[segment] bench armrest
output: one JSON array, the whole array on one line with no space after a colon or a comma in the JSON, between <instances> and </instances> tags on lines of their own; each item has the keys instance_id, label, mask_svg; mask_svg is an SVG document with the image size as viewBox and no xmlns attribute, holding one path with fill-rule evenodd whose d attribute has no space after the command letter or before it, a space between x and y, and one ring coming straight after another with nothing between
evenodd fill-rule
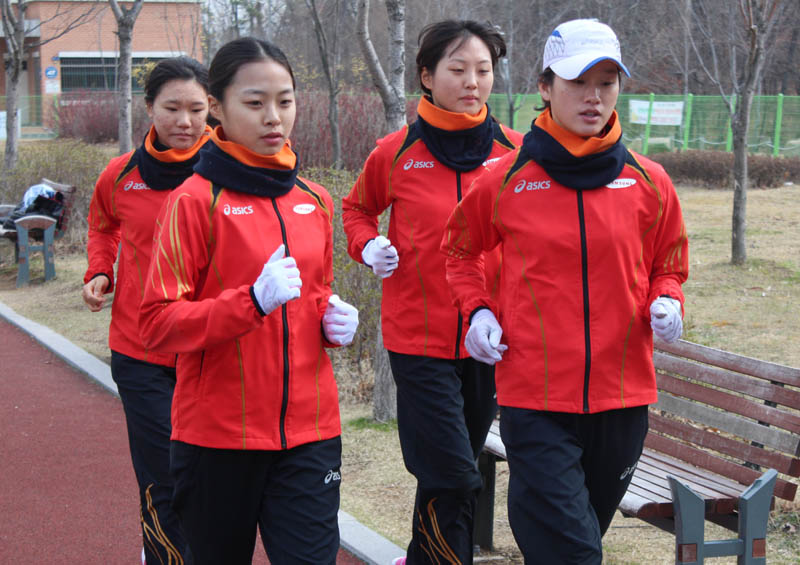
<instances>
[{"instance_id":1,"label":"bench armrest","mask_svg":"<svg viewBox=\"0 0 800 565\"><path fill-rule=\"evenodd\" d=\"M44 215L31 215L27 216L24 216L14 221L18 228L21 227L27 230L38 229L46 229L56 223L57 219Z\"/></svg>"}]
</instances>

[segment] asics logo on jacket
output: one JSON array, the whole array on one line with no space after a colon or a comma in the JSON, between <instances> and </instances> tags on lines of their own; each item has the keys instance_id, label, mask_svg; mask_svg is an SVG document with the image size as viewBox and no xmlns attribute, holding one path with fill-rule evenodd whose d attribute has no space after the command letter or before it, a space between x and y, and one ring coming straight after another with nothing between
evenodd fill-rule
<instances>
[{"instance_id":1,"label":"asics logo on jacket","mask_svg":"<svg viewBox=\"0 0 800 565\"><path fill-rule=\"evenodd\" d=\"M519 193L525 190L529 191L542 190L549 189L551 184L551 180L535 181L528 181L524 179L520 179L514 188L514 193Z\"/></svg>"},{"instance_id":2,"label":"asics logo on jacket","mask_svg":"<svg viewBox=\"0 0 800 565\"><path fill-rule=\"evenodd\" d=\"M416 161L412 158L406 161L403 167L404 170L417 169L433 169L435 165L434 161Z\"/></svg>"},{"instance_id":3,"label":"asics logo on jacket","mask_svg":"<svg viewBox=\"0 0 800 565\"><path fill-rule=\"evenodd\" d=\"M232 206L226 203L223 208L223 212L226 216L229 215L249 215L254 213L252 205L242 206Z\"/></svg>"},{"instance_id":4,"label":"asics logo on jacket","mask_svg":"<svg viewBox=\"0 0 800 565\"><path fill-rule=\"evenodd\" d=\"M136 190L150 190L146 183L140 182L135 182L131 180L126 183L123 187L123 191Z\"/></svg>"}]
</instances>

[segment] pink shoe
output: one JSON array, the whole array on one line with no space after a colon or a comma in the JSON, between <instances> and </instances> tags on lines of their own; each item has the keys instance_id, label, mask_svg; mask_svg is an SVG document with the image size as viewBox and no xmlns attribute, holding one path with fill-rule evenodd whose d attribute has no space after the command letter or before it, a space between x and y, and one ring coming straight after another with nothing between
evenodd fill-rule
<instances>
[{"instance_id":1,"label":"pink shoe","mask_svg":"<svg viewBox=\"0 0 800 565\"><path fill-rule=\"evenodd\" d=\"M395 558L392 562L392 565L405 565L406 563L406 557L397 557L399 558Z\"/></svg>"}]
</instances>

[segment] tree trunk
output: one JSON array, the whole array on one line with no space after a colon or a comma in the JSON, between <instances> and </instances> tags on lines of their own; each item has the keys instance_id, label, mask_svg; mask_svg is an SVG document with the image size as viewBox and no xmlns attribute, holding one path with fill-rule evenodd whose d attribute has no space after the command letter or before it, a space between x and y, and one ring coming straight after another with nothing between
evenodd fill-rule
<instances>
[{"instance_id":1,"label":"tree trunk","mask_svg":"<svg viewBox=\"0 0 800 565\"><path fill-rule=\"evenodd\" d=\"M119 118L118 130L119 138L119 153L123 154L132 150L132 82L131 78L132 66L132 37L135 20L126 15L118 23L119 50L118 69L118 82Z\"/></svg>"},{"instance_id":2,"label":"tree trunk","mask_svg":"<svg viewBox=\"0 0 800 565\"><path fill-rule=\"evenodd\" d=\"M6 49L8 58L6 72L6 136L4 160L4 174L10 172L17 165L19 147L18 130L19 84L22 76L23 64L23 59L25 55L25 28L24 24L27 7L26 3L22 1L17 1L17 14L13 13L9 0L3 0L2 9L3 20L2 25L4 34L6 38Z\"/></svg>"},{"instance_id":3,"label":"tree trunk","mask_svg":"<svg viewBox=\"0 0 800 565\"><path fill-rule=\"evenodd\" d=\"M342 157L341 138L338 117L339 112L338 101L338 90L329 89L329 107L328 118L331 132L332 150L332 155L333 167L340 170L343 166Z\"/></svg>"},{"instance_id":4,"label":"tree trunk","mask_svg":"<svg viewBox=\"0 0 800 565\"><path fill-rule=\"evenodd\" d=\"M386 6L389 17L390 50L389 57L390 74L388 79L381 65L371 40L368 26L369 0L358 0L357 33L360 45L373 81L381 97L384 107L387 133L402 128L406 123L405 96L405 0L386 0ZM388 355L383 346L382 336L379 328L373 359L373 369L375 373L375 386L373 390L374 417L382 422L396 417L396 390L388 359Z\"/></svg>"},{"instance_id":5,"label":"tree trunk","mask_svg":"<svg viewBox=\"0 0 800 565\"><path fill-rule=\"evenodd\" d=\"M18 131L19 85L21 74L21 60L18 60L16 65L12 62L6 74L6 139L4 159L4 171L8 172L14 169L17 163L19 146Z\"/></svg>"},{"instance_id":6,"label":"tree trunk","mask_svg":"<svg viewBox=\"0 0 800 565\"><path fill-rule=\"evenodd\" d=\"M358 0L357 33L361 48L374 84L380 95L384 106L387 133L401 128L406 122L405 99L405 66L404 62L405 40L405 0L385 0L389 16L390 48L389 60L390 74L388 78L384 71L371 40L368 26L369 0Z\"/></svg>"},{"instance_id":7,"label":"tree trunk","mask_svg":"<svg viewBox=\"0 0 800 565\"><path fill-rule=\"evenodd\" d=\"M386 107L386 120L389 131L394 131L403 127L407 121L406 114L405 99L405 0L385 0L389 21L390 44L389 55L389 84L392 95L390 103Z\"/></svg>"},{"instance_id":8,"label":"tree trunk","mask_svg":"<svg viewBox=\"0 0 800 565\"><path fill-rule=\"evenodd\" d=\"M732 121L734 164L734 185L732 219L731 264L740 265L746 261L747 254L746 247L746 211L747 193L749 181L748 176L748 158L747 137L752 99L752 93L745 92L737 103L737 107Z\"/></svg>"},{"instance_id":9,"label":"tree trunk","mask_svg":"<svg viewBox=\"0 0 800 565\"><path fill-rule=\"evenodd\" d=\"M373 416L377 421L384 422L397 418L397 410L396 387L392 374L387 351L384 347L380 325L380 315L378 318L378 329L373 362L373 368L375 379L375 383L373 391Z\"/></svg>"}]
</instances>

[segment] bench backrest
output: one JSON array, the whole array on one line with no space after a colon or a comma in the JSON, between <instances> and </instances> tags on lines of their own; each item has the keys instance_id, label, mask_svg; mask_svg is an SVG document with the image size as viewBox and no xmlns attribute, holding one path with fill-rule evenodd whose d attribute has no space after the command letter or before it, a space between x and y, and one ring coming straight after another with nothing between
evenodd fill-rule
<instances>
[{"instance_id":1,"label":"bench backrest","mask_svg":"<svg viewBox=\"0 0 800 565\"><path fill-rule=\"evenodd\" d=\"M672 344L658 343L654 355L660 402L651 407L649 432L645 445L649 448L727 477L743 485L751 484L767 468L774 468L780 473L792 478L800 475L800 370L683 341ZM792 501L798 488L794 482L779 477L775 489L775 496Z\"/></svg>"},{"instance_id":2,"label":"bench backrest","mask_svg":"<svg viewBox=\"0 0 800 565\"><path fill-rule=\"evenodd\" d=\"M76 192L76 187L74 186L60 183L43 178L41 183L48 185L56 191L61 193L63 197L62 204L63 208L57 222L54 235L54 239L58 239L66 233L71 212Z\"/></svg>"}]
</instances>

